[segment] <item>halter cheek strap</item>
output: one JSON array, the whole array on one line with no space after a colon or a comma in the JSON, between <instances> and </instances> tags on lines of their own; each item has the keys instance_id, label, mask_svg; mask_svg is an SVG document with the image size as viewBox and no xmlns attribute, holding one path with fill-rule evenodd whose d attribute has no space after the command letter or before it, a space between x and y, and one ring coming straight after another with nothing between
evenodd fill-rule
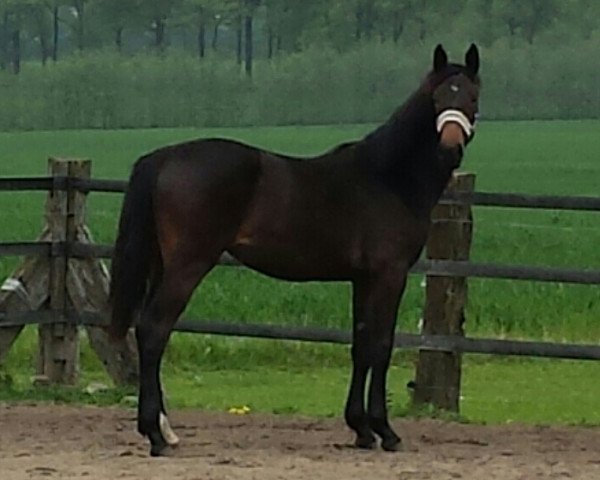
<instances>
[{"instance_id":1,"label":"halter cheek strap","mask_svg":"<svg viewBox=\"0 0 600 480\"><path fill-rule=\"evenodd\" d=\"M436 123L437 131L441 132L444 127L446 123L452 122L457 123L464 131L468 138L472 137L474 133L474 125L468 118L464 113L459 110L453 109L449 109L440 113L436 119Z\"/></svg>"}]
</instances>

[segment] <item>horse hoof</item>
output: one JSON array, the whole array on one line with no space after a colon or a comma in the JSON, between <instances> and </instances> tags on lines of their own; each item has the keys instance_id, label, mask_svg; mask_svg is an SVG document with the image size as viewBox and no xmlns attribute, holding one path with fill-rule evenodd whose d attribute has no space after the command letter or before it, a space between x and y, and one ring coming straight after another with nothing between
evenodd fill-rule
<instances>
[{"instance_id":1,"label":"horse hoof","mask_svg":"<svg viewBox=\"0 0 600 480\"><path fill-rule=\"evenodd\" d=\"M376 445L376 441L374 437L373 436L369 436L367 437L357 437L355 443L355 447L359 449L370 450L374 449Z\"/></svg>"},{"instance_id":2,"label":"horse hoof","mask_svg":"<svg viewBox=\"0 0 600 480\"><path fill-rule=\"evenodd\" d=\"M403 447L401 439L396 437L397 438L383 439L381 445L383 450L389 452L398 452L403 450Z\"/></svg>"},{"instance_id":3,"label":"horse hoof","mask_svg":"<svg viewBox=\"0 0 600 480\"><path fill-rule=\"evenodd\" d=\"M150 452L150 457L167 457L171 456L174 452L174 447L165 443L163 444L155 444L151 445Z\"/></svg>"}]
</instances>

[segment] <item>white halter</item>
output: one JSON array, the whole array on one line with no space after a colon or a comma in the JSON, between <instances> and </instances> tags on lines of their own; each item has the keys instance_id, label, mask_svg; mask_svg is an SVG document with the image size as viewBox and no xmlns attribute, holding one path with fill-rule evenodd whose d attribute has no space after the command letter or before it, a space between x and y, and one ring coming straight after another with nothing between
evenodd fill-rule
<instances>
[{"instance_id":1,"label":"white halter","mask_svg":"<svg viewBox=\"0 0 600 480\"><path fill-rule=\"evenodd\" d=\"M441 132L446 123L452 122L456 123L462 128L465 133L469 138L473 135L474 131L475 125L471 123L467 116L459 110L453 109L449 109L440 113L436 119L436 123L437 131Z\"/></svg>"}]
</instances>

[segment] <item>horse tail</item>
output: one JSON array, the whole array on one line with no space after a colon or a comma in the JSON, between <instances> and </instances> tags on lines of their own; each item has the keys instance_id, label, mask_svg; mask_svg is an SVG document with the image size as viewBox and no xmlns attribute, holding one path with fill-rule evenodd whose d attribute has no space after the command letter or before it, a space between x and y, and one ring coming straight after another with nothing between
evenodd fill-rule
<instances>
[{"instance_id":1,"label":"horse tail","mask_svg":"<svg viewBox=\"0 0 600 480\"><path fill-rule=\"evenodd\" d=\"M111 315L109 334L113 339L123 339L133 322L133 317L147 295L152 268L160 259L154 216L153 194L158 174L158 165L156 159L149 155L139 159L134 166L122 206L117 238L112 259L109 301Z\"/></svg>"}]
</instances>

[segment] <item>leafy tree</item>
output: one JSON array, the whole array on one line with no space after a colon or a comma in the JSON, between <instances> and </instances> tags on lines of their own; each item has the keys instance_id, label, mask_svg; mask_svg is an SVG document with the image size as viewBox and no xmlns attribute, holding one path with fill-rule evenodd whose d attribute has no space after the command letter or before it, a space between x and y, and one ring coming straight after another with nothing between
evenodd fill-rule
<instances>
[{"instance_id":1,"label":"leafy tree","mask_svg":"<svg viewBox=\"0 0 600 480\"><path fill-rule=\"evenodd\" d=\"M158 51L164 51L166 44L166 33L167 23L174 13L176 9L183 4L183 0L145 0L140 3L140 11L145 25L151 30L154 38L153 45Z\"/></svg>"},{"instance_id":2,"label":"leafy tree","mask_svg":"<svg viewBox=\"0 0 600 480\"><path fill-rule=\"evenodd\" d=\"M74 32L75 32L77 48L81 51L85 48L85 39L86 7L91 0L71 0L71 20L70 24Z\"/></svg>"},{"instance_id":3,"label":"leafy tree","mask_svg":"<svg viewBox=\"0 0 600 480\"><path fill-rule=\"evenodd\" d=\"M51 57L55 63L58 59L60 31L60 9L66 4L66 0L38 0L45 9L51 18L52 31L51 40L52 47L51 48Z\"/></svg>"},{"instance_id":4,"label":"leafy tree","mask_svg":"<svg viewBox=\"0 0 600 480\"><path fill-rule=\"evenodd\" d=\"M0 29L0 70L6 70L9 59L8 58L9 34L9 29L10 11L6 0L0 0L0 22L1 20Z\"/></svg>"},{"instance_id":5,"label":"leafy tree","mask_svg":"<svg viewBox=\"0 0 600 480\"><path fill-rule=\"evenodd\" d=\"M55 49L52 45L52 18L44 0L30 0L24 7L24 12L26 16L26 27L29 31L31 37L39 43L41 61L44 66Z\"/></svg>"},{"instance_id":6,"label":"leafy tree","mask_svg":"<svg viewBox=\"0 0 600 480\"><path fill-rule=\"evenodd\" d=\"M220 27L224 24L233 23L237 21L240 11L240 0L183 0L178 10L178 19L180 24L195 31L196 35L198 56L202 59L205 56L208 43L207 38L209 31L212 27L212 33L210 42L212 50L217 50ZM239 35L241 39L241 33Z\"/></svg>"},{"instance_id":7,"label":"leafy tree","mask_svg":"<svg viewBox=\"0 0 600 480\"><path fill-rule=\"evenodd\" d=\"M6 69L8 64L11 64L13 73L19 74L21 69L22 37L25 21L30 5L29 3L16 0L2 0L0 7L3 13L3 54L4 52L3 68Z\"/></svg>"},{"instance_id":8,"label":"leafy tree","mask_svg":"<svg viewBox=\"0 0 600 480\"><path fill-rule=\"evenodd\" d=\"M525 38L528 43L532 44L536 35L549 26L556 20L559 12L560 4L558 0L495 0L493 7L492 14L500 20L506 27L510 36L514 37L520 34Z\"/></svg>"},{"instance_id":9,"label":"leafy tree","mask_svg":"<svg viewBox=\"0 0 600 480\"><path fill-rule=\"evenodd\" d=\"M254 36L253 29L254 17L257 8L260 4L260 0L244 0L243 6L244 24L244 35L245 49L245 71L248 76L252 76L253 67L254 45Z\"/></svg>"},{"instance_id":10,"label":"leafy tree","mask_svg":"<svg viewBox=\"0 0 600 480\"><path fill-rule=\"evenodd\" d=\"M118 51L122 51L124 42L123 35L126 29L133 28L137 25L141 25L142 21L140 17L139 13L143 0L102 0L95 2L93 12L101 22L112 34L114 43Z\"/></svg>"},{"instance_id":11,"label":"leafy tree","mask_svg":"<svg viewBox=\"0 0 600 480\"><path fill-rule=\"evenodd\" d=\"M207 26L211 21L215 14L215 0L184 0L180 14L182 20L184 24L196 29L198 55L200 59L205 58L206 48L206 36Z\"/></svg>"}]
</instances>

